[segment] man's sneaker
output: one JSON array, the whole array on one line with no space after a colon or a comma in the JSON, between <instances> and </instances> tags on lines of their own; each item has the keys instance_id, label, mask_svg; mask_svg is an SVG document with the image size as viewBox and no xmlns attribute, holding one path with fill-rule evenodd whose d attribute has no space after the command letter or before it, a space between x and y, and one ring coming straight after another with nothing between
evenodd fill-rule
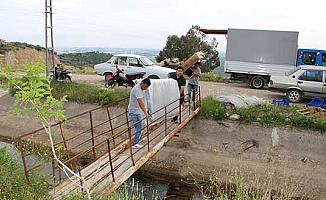
<instances>
[{"instance_id":1,"label":"man's sneaker","mask_svg":"<svg viewBox=\"0 0 326 200\"><path fill-rule=\"evenodd\" d=\"M136 144L131 147L133 148L141 148L145 145Z\"/></svg>"}]
</instances>

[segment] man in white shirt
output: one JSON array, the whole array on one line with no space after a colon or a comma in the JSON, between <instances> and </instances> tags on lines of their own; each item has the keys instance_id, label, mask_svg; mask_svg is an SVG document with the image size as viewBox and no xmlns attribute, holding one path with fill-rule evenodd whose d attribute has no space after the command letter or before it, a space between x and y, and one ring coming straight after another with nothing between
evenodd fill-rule
<instances>
[{"instance_id":1,"label":"man in white shirt","mask_svg":"<svg viewBox=\"0 0 326 200\"><path fill-rule=\"evenodd\" d=\"M128 111L130 119L133 121L134 125L135 134L134 139L132 143L133 148L141 148L144 146L137 143L141 140L142 121L141 123L142 116L142 112L146 117L148 120L149 116L147 112L144 104L144 100L145 96L144 97L144 92L151 84L150 79L146 78L142 80L142 81L132 88L130 95L130 98L128 107Z\"/></svg>"}]
</instances>

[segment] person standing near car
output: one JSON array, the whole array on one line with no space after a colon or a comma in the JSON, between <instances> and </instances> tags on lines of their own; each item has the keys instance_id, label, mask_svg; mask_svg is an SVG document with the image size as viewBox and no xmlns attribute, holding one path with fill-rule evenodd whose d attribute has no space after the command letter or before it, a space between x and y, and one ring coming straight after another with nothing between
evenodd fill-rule
<instances>
[{"instance_id":1,"label":"person standing near car","mask_svg":"<svg viewBox=\"0 0 326 200\"><path fill-rule=\"evenodd\" d=\"M182 66L178 66L177 70L176 72L171 74L170 78L171 78L177 81L180 95L180 102L181 106L184 101L184 88L186 84L186 80L184 76L183 75L184 70ZM178 116L179 115L175 116L172 120L172 122L177 122Z\"/></svg>"},{"instance_id":2,"label":"person standing near car","mask_svg":"<svg viewBox=\"0 0 326 200\"><path fill-rule=\"evenodd\" d=\"M188 82L188 87L187 85L188 92L187 103L190 103L191 96L192 94L192 100L194 103L197 94L198 86L199 83L198 82L199 77L201 77L201 69L199 68L200 66L200 62L196 62L194 66L191 68L192 72Z\"/></svg>"},{"instance_id":3,"label":"person standing near car","mask_svg":"<svg viewBox=\"0 0 326 200\"><path fill-rule=\"evenodd\" d=\"M128 107L128 111L130 119L133 121L135 134L134 139L132 143L132 147L135 148L141 148L144 146L139 144L138 144L141 138L142 123L141 118L142 120L142 114L144 114L148 120L149 117L144 104L145 97L144 92L151 84L149 77L142 80L142 81L132 88L130 95L130 98Z\"/></svg>"}]
</instances>

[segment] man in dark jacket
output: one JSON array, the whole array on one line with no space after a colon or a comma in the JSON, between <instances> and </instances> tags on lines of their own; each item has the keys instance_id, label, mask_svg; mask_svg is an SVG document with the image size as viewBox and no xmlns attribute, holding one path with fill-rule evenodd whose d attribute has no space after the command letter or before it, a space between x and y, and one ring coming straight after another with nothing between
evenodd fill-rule
<instances>
[{"instance_id":1,"label":"man in dark jacket","mask_svg":"<svg viewBox=\"0 0 326 200\"><path fill-rule=\"evenodd\" d=\"M180 99L180 103L181 105L184 101L184 88L186 84L186 80L184 76L183 77L183 73L184 71L182 66L180 66L177 68L177 72L172 74L170 77L171 78L177 81L178 83L179 90L180 96L181 97ZM172 120L173 122L177 122L178 116L175 116Z\"/></svg>"}]
</instances>

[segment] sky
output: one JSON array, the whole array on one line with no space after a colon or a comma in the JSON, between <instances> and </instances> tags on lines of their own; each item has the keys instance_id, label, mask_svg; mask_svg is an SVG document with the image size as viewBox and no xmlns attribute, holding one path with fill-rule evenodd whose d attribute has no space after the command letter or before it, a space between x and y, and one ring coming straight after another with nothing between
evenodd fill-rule
<instances>
[{"instance_id":1,"label":"sky","mask_svg":"<svg viewBox=\"0 0 326 200\"><path fill-rule=\"evenodd\" d=\"M326 17L326 0L223 0L118 0L53 0L53 19L54 47L96 47L119 48L144 48L161 49L165 46L167 37L171 35L185 35L192 25L198 25L202 28L209 29L220 29L224 30L231 28L294 31L299 31L299 48L308 48L326 49L326 26L324 21ZM45 0L0 0L0 38L9 41L25 42L45 46ZM225 51L227 39L222 35L211 35L208 37L216 37L219 43L218 49Z\"/></svg>"}]
</instances>

